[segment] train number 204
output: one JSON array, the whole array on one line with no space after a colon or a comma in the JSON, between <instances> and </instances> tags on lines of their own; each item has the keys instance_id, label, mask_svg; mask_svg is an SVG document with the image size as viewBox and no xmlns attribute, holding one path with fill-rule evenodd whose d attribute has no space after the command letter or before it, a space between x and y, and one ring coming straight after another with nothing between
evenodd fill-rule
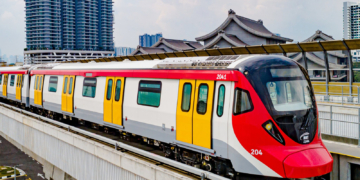
<instances>
[{"instance_id":1,"label":"train number 204","mask_svg":"<svg viewBox=\"0 0 360 180\"><path fill-rule=\"evenodd\" d=\"M251 149L251 155L262 155L262 151L257 149Z\"/></svg>"},{"instance_id":2,"label":"train number 204","mask_svg":"<svg viewBox=\"0 0 360 180\"><path fill-rule=\"evenodd\" d=\"M217 74L217 78L215 79L220 80L226 80L226 74Z\"/></svg>"}]
</instances>

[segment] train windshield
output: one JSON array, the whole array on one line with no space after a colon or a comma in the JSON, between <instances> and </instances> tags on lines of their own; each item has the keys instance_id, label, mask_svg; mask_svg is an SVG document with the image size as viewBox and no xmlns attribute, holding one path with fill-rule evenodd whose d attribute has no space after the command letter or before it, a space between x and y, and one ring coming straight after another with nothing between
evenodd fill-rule
<instances>
[{"instance_id":1,"label":"train windshield","mask_svg":"<svg viewBox=\"0 0 360 180\"><path fill-rule=\"evenodd\" d=\"M315 97L313 93L309 77L308 77L306 72L300 65L282 65L274 63L272 64L266 65L252 70L247 76L268 110L268 111L282 131L292 139L301 144L306 144L311 142L315 136L317 127L317 113L315 101Z\"/></svg>"},{"instance_id":2,"label":"train windshield","mask_svg":"<svg viewBox=\"0 0 360 180\"><path fill-rule=\"evenodd\" d=\"M289 111L306 110L312 108L312 104L310 94L311 93L310 88L307 82L299 68L290 68L285 69L281 68L277 68L275 69L270 69L270 74L272 75L272 79L266 83L267 90L274 108L277 111Z\"/></svg>"}]
</instances>

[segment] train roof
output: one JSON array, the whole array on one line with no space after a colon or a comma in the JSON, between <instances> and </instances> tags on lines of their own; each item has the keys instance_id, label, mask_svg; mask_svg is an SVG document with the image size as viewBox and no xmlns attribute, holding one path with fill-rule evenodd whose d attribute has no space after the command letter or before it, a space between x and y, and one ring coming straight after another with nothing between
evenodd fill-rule
<instances>
[{"instance_id":1,"label":"train roof","mask_svg":"<svg viewBox=\"0 0 360 180\"><path fill-rule=\"evenodd\" d=\"M42 69L65 70L89 70L126 69L233 69L237 64L243 60L256 56L262 56L260 55L236 55L232 56L221 56L199 57L187 57L169 58L162 60L155 60L135 61L131 61L127 60L120 62L99 62L79 63L75 63L55 64L52 66L48 65L44 66L39 66L33 69Z\"/></svg>"}]
</instances>

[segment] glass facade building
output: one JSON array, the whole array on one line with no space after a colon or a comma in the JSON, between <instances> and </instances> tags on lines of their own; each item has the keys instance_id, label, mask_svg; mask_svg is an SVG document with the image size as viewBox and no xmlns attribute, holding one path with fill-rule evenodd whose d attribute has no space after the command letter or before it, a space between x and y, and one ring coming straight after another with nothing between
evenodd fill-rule
<instances>
[{"instance_id":1,"label":"glass facade building","mask_svg":"<svg viewBox=\"0 0 360 180\"><path fill-rule=\"evenodd\" d=\"M360 33L359 29L360 25L360 5L359 3L351 2L344 2L343 5L343 38L346 39L359 39L360 37Z\"/></svg>"},{"instance_id":2,"label":"glass facade building","mask_svg":"<svg viewBox=\"0 0 360 180\"><path fill-rule=\"evenodd\" d=\"M139 45L142 47L150 47L154 44L159 41L159 40L162 36L162 33L158 33L154 35L151 35L147 34L141 35L139 37Z\"/></svg>"},{"instance_id":3,"label":"glass facade building","mask_svg":"<svg viewBox=\"0 0 360 180\"><path fill-rule=\"evenodd\" d=\"M130 55L134 50L135 52L135 48L127 47L115 47L115 52L114 56L123 56Z\"/></svg>"},{"instance_id":4,"label":"glass facade building","mask_svg":"<svg viewBox=\"0 0 360 180\"><path fill-rule=\"evenodd\" d=\"M113 0L29 0L25 0L26 6L26 41L28 50L84 50L113 51L114 49L113 34Z\"/></svg>"}]
</instances>

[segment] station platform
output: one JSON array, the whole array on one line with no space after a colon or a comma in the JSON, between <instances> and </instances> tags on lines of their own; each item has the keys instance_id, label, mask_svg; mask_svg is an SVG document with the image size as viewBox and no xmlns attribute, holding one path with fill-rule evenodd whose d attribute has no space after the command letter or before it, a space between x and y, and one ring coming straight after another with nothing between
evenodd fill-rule
<instances>
[{"instance_id":1,"label":"station platform","mask_svg":"<svg viewBox=\"0 0 360 180\"><path fill-rule=\"evenodd\" d=\"M353 145L345 143L336 142L327 140L323 140L324 143L330 153L335 154L336 154L349 157L360 159L360 149L357 145Z\"/></svg>"}]
</instances>

